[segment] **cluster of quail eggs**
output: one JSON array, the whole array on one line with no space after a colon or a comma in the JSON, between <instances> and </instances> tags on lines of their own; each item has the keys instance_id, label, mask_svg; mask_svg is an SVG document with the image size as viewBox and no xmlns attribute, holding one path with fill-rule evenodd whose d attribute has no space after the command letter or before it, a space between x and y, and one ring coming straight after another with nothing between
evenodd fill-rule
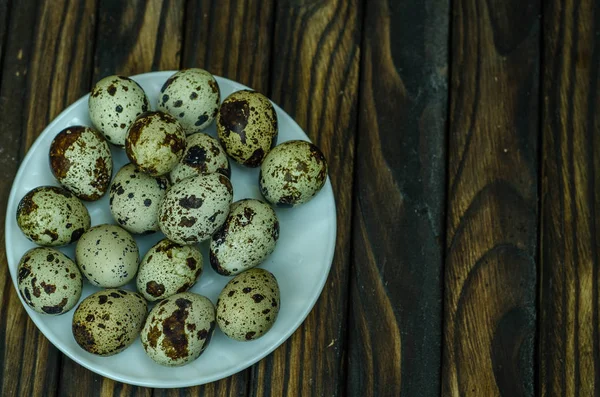
<instances>
[{"instance_id":1,"label":"cluster of quail eggs","mask_svg":"<svg viewBox=\"0 0 600 397\"><path fill-rule=\"evenodd\" d=\"M274 250L279 237L279 222L272 206L296 206L307 202L319 192L327 179L327 164L321 151L310 142L290 141L277 145L278 125L275 108L263 94L248 90L234 92L221 103L219 84L210 73L201 69L186 69L176 73L165 82L157 99L158 108L151 111L148 97L141 86L126 76L109 76L96 83L89 97L89 114L93 126L70 126L58 133L50 145L49 162L53 174L60 186L40 186L27 193L18 204L17 222L24 235L39 246L26 252L18 264L18 289L25 303L36 312L51 315L64 314L78 305L73 315L72 334L78 345L88 352L103 356L119 353L140 337L144 350L157 363L168 366L180 366L195 360L207 348L217 324L226 336L239 341L250 341L262 337L275 324L280 306L280 291L275 275L258 267ZM260 167L258 186L265 200L245 199L233 202L230 159L248 167ZM210 265L222 277L232 277L215 302L190 290L202 275L204 263L199 243L208 241ZM91 225L90 214L83 202L97 200L107 193L114 224ZM165 237L142 255L132 234L150 234L160 231ZM113 173L110 144L125 150L130 163ZM100 289L79 303L84 281ZM75 259L70 258L54 248L75 243ZM217 137L201 132L216 121ZM125 289L127 284L134 284L137 291Z\"/></svg>"}]
</instances>

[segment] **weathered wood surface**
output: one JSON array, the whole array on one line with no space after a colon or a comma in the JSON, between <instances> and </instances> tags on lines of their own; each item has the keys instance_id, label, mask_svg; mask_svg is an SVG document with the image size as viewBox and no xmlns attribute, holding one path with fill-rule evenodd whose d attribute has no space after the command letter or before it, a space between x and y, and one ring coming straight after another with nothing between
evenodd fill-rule
<instances>
[{"instance_id":1,"label":"weathered wood surface","mask_svg":"<svg viewBox=\"0 0 600 397\"><path fill-rule=\"evenodd\" d=\"M538 373L540 396L572 395L589 396L600 394L600 358L599 265L600 241L598 237L600 206L600 100L598 93L600 81L600 3L588 0L575 2L547 1L544 6L543 33L544 46L542 76L542 149L540 293L540 337L538 345L540 363Z\"/></svg>"},{"instance_id":2,"label":"weathered wood surface","mask_svg":"<svg viewBox=\"0 0 600 397\"><path fill-rule=\"evenodd\" d=\"M0 0L0 178L0 206L5 209L11 182L26 151L52 118L87 91L96 80L112 73L129 74L197 66L262 91L284 108L323 150L329 161L338 214L338 238L333 266L322 296L300 329L268 357L240 373L209 385L173 390L136 387L106 379L74 363L49 344L26 315L12 285L2 248L0 280L0 395L183 396L284 396L561 395L596 395L600 393L598 228L600 158L598 80L600 73L600 6L594 0L503 1L449 0L158 0L125 2L114 0Z\"/></svg>"},{"instance_id":3,"label":"weathered wood surface","mask_svg":"<svg viewBox=\"0 0 600 397\"><path fill-rule=\"evenodd\" d=\"M4 183L0 184L0 207L5 208L12 180L16 172L18 164L31 144L51 120L67 106L89 90L92 54L88 43L93 41L94 27L92 16L96 6L95 1L62 1L51 2L22 1L17 8L13 1L6 29L0 94L1 134L0 170ZM2 271L0 275L2 310L0 317L0 351L2 363L1 396L57 394L61 355L37 329L24 310L14 289L6 263L5 251L2 249ZM4 228L2 228L2 246L4 246Z\"/></svg>"},{"instance_id":4,"label":"weathered wood surface","mask_svg":"<svg viewBox=\"0 0 600 397\"><path fill-rule=\"evenodd\" d=\"M447 396L529 396L534 394L536 311L536 264L538 244L539 114L540 4L534 1L523 7L512 1L495 1L461 0L454 3L452 17L452 55L448 147L448 176L442 384L442 395Z\"/></svg>"},{"instance_id":5,"label":"weathered wood surface","mask_svg":"<svg viewBox=\"0 0 600 397\"><path fill-rule=\"evenodd\" d=\"M347 393L354 396L405 395L437 395L440 389L443 262L444 247L446 154L445 147L447 103L449 2L445 0L396 3L380 0L366 3L365 28L363 32L359 111L358 145L356 150L355 203L353 226L353 253L351 275L350 332L347 344L349 363Z\"/></svg>"}]
</instances>

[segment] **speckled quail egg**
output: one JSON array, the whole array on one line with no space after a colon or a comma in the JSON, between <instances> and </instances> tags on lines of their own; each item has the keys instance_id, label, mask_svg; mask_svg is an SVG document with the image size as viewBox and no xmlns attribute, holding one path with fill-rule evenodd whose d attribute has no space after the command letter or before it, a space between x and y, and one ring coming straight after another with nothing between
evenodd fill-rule
<instances>
[{"instance_id":1,"label":"speckled quail egg","mask_svg":"<svg viewBox=\"0 0 600 397\"><path fill-rule=\"evenodd\" d=\"M222 332L230 338L240 341L248 341L257 339L264 335L273 325L279 312L280 302L280 295L278 283L274 275L266 270L258 268L253 268L241 273L229 281L221 292L217 301L217 322Z\"/></svg>"},{"instance_id":2,"label":"speckled quail egg","mask_svg":"<svg viewBox=\"0 0 600 397\"><path fill-rule=\"evenodd\" d=\"M223 275L235 275L258 265L263 262L265 258L273 252L279 236L279 223L275 212L270 205L256 199L245 199L233 203L229 214L223 226L212 235L210 243L210 263L214 270Z\"/></svg>"},{"instance_id":3,"label":"speckled quail egg","mask_svg":"<svg viewBox=\"0 0 600 397\"><path fill-rule=\"evenodd\" d=\"M115 225L104 224L93 227L82 235L76 246L76 260L84 276L95 286L110 288L122 286L134 278L138 269L139 259L139 251L136 243L132 236L125 230Z\"/></svg>"},{"instance_id":4,"label":"speckled quail egg","mask_svg":"<svg viewBox=\"0 0 600 397\"><path fill-rule=\"evenodd\" d=\"M76 264L64 254L52 248L37 247L26 252L21 259L18 266L18 288L21 295L28 306L37 312L45 314L58 315L67 312L77 304L82 292L82 276Z\"/></svg>"},{"instance_id":5,"label":"speckled quail egg","mask_svg":"<svg viewBox=\"0 0 600 397\"><path fill-rule=\"evenodd\" d=\"M219 143L216 139L204 133L197 133L187 137L185 150L182 159L171 172L170 177L172 182L176 183L188 177L217 172L229 177L231 176L231 171L229 161L226 154Z\"/></svg>"},{"instance_id":6,"label":"speckled quail egg","mask_svg":"<svg viewBox=\"0 0 600 397\"><path fill-rule=\"evenodd\" d=\"M102 356L110 356L122 351L132 344L140 333L147 315L147 303L140 294L120 289L108 289L94 293L83 300L74 313L72 324L72 333L79 346L90 353Z\"/></svg>"},{"instance_id":7,"label":"speckled quail egg","mask_svg":"<svg viewBox=\"0 0 600 397\"><path fill-rule=\"evenodd\" d=\"M129 127L138 116L149 110L149 103L148 98L140 85L130 78L122 76L108 76L97 82L93 88L89 97L88 105L90 118L95 128L101 132L109 142L121 147L125 145L125 140Z\"/></svg>"},{"instance_id":8,"label":"speckled quail egg","mask_svg":"<svg viewBox=\"0 0 600 397\"><path fill-rule=\"evenodd\" d=\"M182 70L176 73L167 80L161 89L158 105L158 109L168 113L177 118L188 135L205 129L212 123L219 109L220 97L220 89L214 77L208 72L202 69L194 68Z\"/></svg>"},{"instance_id":9,"label":"speckled quail egg","mask_svg":"<svg viewBox=\"0 0 600 397\"><path fill-rule=\"evenodd\" d=\"M271 203L280 206L287 207L299 205L308 202L317 194L326 182L327 174L327 164L324 156L318 147L309 142L296 140L282 143L274 148L267 156L261 167L259 182L261 192L265 199Z\"/></svg>"},{"instance_id":10,"label":"speckled quail egg","mask_svg":"<svg viewBox=\"0 0 600 397\"><path fill-rule=\"evenodd\" d=\"M213 173L184 179L170 188L161 204L159 212L159 225L161 230L167 238L180 244L192 244L206 240L225 222L233 196L233 188L228 178L218 173Z\"/></svg>"},{"instance_id":11,"label":"speckled quail egg","mask_svg":"<svg viewBox=\"0 0 600 397\"><path fill-rule=\"evenodd\" d=\"M39 245L46 246L58 246L67 244L78 240L83 233L90 228L91 220L87 209L75 195L64 189L52 186L42 186L34 189L27 193L21 200L17 209L17 222L21 230L30 240Z\"/></svg>"},{"instance_id":12,"label":"speckled quail egg","mask_svg":"<svg viewBox=\"0 0 600 397\"><path fill-rule=\"evenodd\" d=\"M215 308L211 301L206 297L189 292L184 292L170 297L157 304L149 314L140 336L142 344L148 356L159 364L166 366L181 366L196 360L209 344L215 328Z\"/></svg>"},{"instance_id":13,"label":"speckled quail egg","mask_svg":"<svg viewBox=\"0 0 600 397\"><path fill-rule=\"evenodd\" d=\"M241 90L233 93L225 99L221 105L217 119L217 132L220 141L227 154L239 163L249 167L258 167L272 148L276 145L278 134L278 125L276 112L268 98L257 92L249 90Z\"/></svg>"},{"instance_id":14,"label":"speckled quail egg","mask_svg":"<svg viewBox=\"0 0 600 397\"><path fill-rule=\"evenodd\" d=\"M169 182L167 176L153 177L140 171L132 164L127 164L118 171L110 186L110 211L119 225L131 233L142 234L148 234L159 230L158 221L158 214L160 203L164 197L169 186Z\"/></svg>"},{"instance_id":15,"label":"speckled quail egg","mask_svg":"<svg viewBox=\"0 0 600 397\"><path fill-rule=\"evenodd\" d=\"M145 255L139 267L136 282L138 290L148 301L155 301L189 290L196 282L203 270L203 259L200 250L194 246L178 244L167 239L163 239L153 246Z\"/></svg>"},{"instance_id":16,"label":"speckled quail egg","mask_svg":"<svg viewBox=\"0 0 600 397\"><path fill-rule=\"evenodd\" d=\"M92 201L99 199L107 190L112 174L112 159L109 146L104 137L94 129L83 126L72 126L64 129L56 135L51 144L49 153L51 170L58 182L81 199Z\"/></svg>"},{"instance_id":17,"label":"speckled quail egg","mask_svg":"<svg viewBox=\"0 0 600 397\"><path fill-rule=\"evenodd\" d=\"M152 176L160 176L169 173L180 161L186 146L186 136L180 124L171 115L161 112L147 112L136 119L129 129L125 144L126 153L131 162L144 172Z\"/></svg>"}]
</instances>

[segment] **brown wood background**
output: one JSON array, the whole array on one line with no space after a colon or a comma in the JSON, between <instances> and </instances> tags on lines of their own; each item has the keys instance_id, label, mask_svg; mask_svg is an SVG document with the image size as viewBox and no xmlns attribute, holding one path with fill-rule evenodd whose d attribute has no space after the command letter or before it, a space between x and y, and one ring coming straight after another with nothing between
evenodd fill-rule
<instances>
[{"instance_id":1,"label":"brown wood background","mask_svg":"<svg viewBox=\"0 0 600 397\"><path fill-rule=\"evenodd\" d=\"M26 151L52 118L91 88L95 81L112 73L130 74L197 66L256 88L282 106L323 150L329 162L338 208L338 238L332 271L318 304L295 334L267 358L236 375L211 384L185 389L151 389L121 384L92 373L61 354L37 330L24 311L9 277L4 249L0 249L0 396L113 396L600 396L600 237L600 68L600 2L591 0L139 0L0 0L0 185L0 207L5 208L12 180Z\"/></svg>"}]
</instances>

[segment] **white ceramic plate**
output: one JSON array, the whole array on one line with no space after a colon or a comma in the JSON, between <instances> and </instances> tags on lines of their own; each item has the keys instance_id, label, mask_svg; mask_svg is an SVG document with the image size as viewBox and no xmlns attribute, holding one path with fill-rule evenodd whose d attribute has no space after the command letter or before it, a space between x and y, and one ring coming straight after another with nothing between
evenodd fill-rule
<instances>
[{"instance_id":1,"label":"white ceramic plate","mask_svg":"<svg viewBox=\"0 0 600 397\"><path fill-rule=\"evenodd\" d=\"M74 309L60 316L46 316L33 311L23 302L25 309L40 331L62 352L83 366L101 375L126 383L149 387L170 388L204 384L229 376L250 366L266 356L286 340L302 323L314 305L322 290L332 264L336 235L336 208L329 178L321 192L311 201L297 208L276 210L280 223L280 236L275 252L260 266L275 274L281 290L280 313L272 329L260 339L248 342L239 342L229 339L217 328L209 346L197 360L183 367L169 368L154 363L145 353L139 339L122 353L109 357L94 356L79 347L72 336L71 325ZM49 168L48 153L51 141L60 130L71 125L91 125L88 113L88 94L65 110L45 129L26 155L14 180L7 207L5 230L7 259L14 285L17 286L16 271L21 256L35 245L22 234L16 223L16 211L19 200L30 190L41 185L58 185ZM258 169L244 168L231 161L235 201L244 198L261 198L258 186ZM207 296L215 303L219 293L230 278L215 274L208 261L206 242L200 246L204 255L204 273L191 291ZM154 110L161 85L175 72L167 71L142 74L132 77L144 88ZM310 140L295 121L275 104L279 123L279 143L294 139ZM106 194L101 200L86 204L92 219L92 224L113 223ZM232 92L248 88L227 79L216 77L221 90L222 100ZM135 236L142 256L152 245L164 236L160 233L149 236ZM128 161L123 150L112 147L114 166L113 176ZM85 282L82 299L100 289ZM59 249L74 259L74 244ZM207 133L216 136L214 122ZM125 289L136 290L133 281Z\"/></svg>"}]
</instances>

